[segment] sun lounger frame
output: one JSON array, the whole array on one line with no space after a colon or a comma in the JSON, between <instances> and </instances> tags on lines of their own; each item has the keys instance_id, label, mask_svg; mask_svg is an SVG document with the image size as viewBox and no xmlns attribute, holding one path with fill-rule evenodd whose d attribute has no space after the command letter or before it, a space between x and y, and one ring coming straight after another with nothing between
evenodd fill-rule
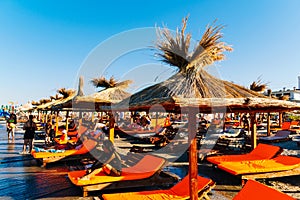
<instances>
[{"instance_id":1,"label":"sun lounger frame","mask_svg":"<svg viewBox=\"0 0 300 200\"><path fill-rule=\"evenodd\" d=\"M150 177L146 179L132 180L117 181L115 182L103 183L88 185L80 186L83 192L83 197L87 197L89 192L104 190L125 189L129 188L144 187L165 186L169 186L175 182L178 181L178 177L175 175L161 171L159 171Z\"/></svg>"},{"instance_id":2,"label":"sun lounger frame","mask_svg":"<svg viewBox=\"0 0 300 200\"><path fill-rule=\"evenodd\" d=\"M74 173L70 172L68 175L70 180L76 185L82 189L84 198L88 195L88 192L101 190L108 189L118 189L129 188L142 187L149 186L147 187L156 186L168 186L179 180L179 177L173 174L162 171L163 167L166 165L167 161L163 158L154 156L146 155L139 161L135 165L127 167L127 172L131 173L130 171L131 169L138 170L141 165L146 163L150 161L155 163L155 165L146 170L154 170L155 166L155 171L145 177L132 178L128 179L108 181L103 181L91 183L81 184L74 183ZM75 176L83 176L77 173L85 172L80 170L80 171L75 172ZM124 172L126 172L126 168L124 168ZM137 169L134 168L137 166Z\"/></svg>"},{"instance_id":3,"label":"sun lounger frame","mask_svg":"<svg viewBox=\"0 0 300 200\"><path fill-rule=\"evenodd\" d=\"M289 176L300 175L300 167L299 167L289 170L273 172L259 173L250 174L246 174L240 175L242 183L243 186L245 184L247 180L267 179L271 178L284 177Z\"/></svg>"},{"instance_id":4,"label":"sun lounger frame","mask_svg":"<svg viewBox=\"0 0 300 200\"><path fill-rule=\"evenodd\" d=\"M200 189L198 189L198 199L204 199L208 200L210 199L208 195L208 194L216 185L216 184L213 180L209 179L208 178L208 182ZM163 192L164 190L167 194L169 191L170 190L172 190L174 186L176 187L181 186L181 188L184 187L189 187L186 184L182 185L183 183L183 179L182 180L176 183L175 185L173 183L171 188L163 190L160 189L156 190L142 190L141 192L145 192L149 194L150 193L155 194L158 190L159 192L160 193L165 193ZM175 197L177 200L180 196L180 199L189 199L190 194L189 196L188 190L187 193L181 197L179 193L179 196L175 193L170 194L170 196L164 196L163 200L164 199L172 199ZM101 197L106 200L112 199L116 199L115 195L118 195L118 193L111 196L109 195L111 194L105 194ZM130 192L127 194L132 194L137 193L135 192ZM120 196L120 198L123 198L125 196ZM143 196L148 194L141 194ZM134 199L134 196L132 196L130 197ZM123 192L119 193L122 195ZM187 178L185 177L183 178L185 179ZM138 194L139 192L140 191L137 191ZM126 191L124 194L126 195Z\"/></svg>"}]
</instances>

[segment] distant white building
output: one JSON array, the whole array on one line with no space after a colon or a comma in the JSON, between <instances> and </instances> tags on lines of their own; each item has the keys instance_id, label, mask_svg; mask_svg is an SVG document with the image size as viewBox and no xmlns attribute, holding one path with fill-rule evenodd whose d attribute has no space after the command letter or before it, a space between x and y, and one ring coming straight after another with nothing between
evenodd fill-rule
<instances>
[{"instance_id":1,"label":"distant white building","mask_svg":"<svg viewBox=\"0 0 300 200\"><path fill-rule=\"evenodd\" d=\"M296 102L300 103L300 76L298 76L298 88L297 90L295 86L294 88L290 90L291 89L286 89L285 86L282 90L276 91L272 91L272 96L275 96L279 98L280 97L284 96L288 96L290 101Z\"/></svg>"},{"instance_id":2,"label":"distant white building","mask_svg":"<svg viewBox=\"0 0 300 200\"><path fill-rule=\"evenodd\" d=\"M290 90L290 89L285 90L285 87L283 90L275 91L272 92L272 96L275 96L279 98L283 96L287 96L289 97L289 101L298 102L300 103L300 90L298 89L294 89Z\"/></svg>"}]
</instances>

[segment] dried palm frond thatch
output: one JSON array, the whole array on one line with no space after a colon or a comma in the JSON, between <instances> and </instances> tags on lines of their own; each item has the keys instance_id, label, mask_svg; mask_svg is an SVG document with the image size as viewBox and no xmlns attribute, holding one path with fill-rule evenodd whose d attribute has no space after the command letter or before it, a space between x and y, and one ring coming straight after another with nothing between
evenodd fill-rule
<instances>
[{"instance_id":1,"label":"dried palm frond thatch","mask_svg":"<svg viewBox=\"0 0 300 200\"><path fill-rule=\"evenodd\" d=\"M117 87L121 89L124 89L128 87L132 82L131 80L127 80L119 82L112 76L109 80L104 77L96 78L92 79L91 82L96 88L101 87L105 89Z\"/></svg>"},{"instance_id":2,"label":"dried palm frond thatch","mask_svg":"<svg viewBox=\"0 0 300 200\"><path fill-rule=\"evenodd\" d=\"M60 97L57 93L55 96L50 96L50 99L53 100L58 100L64 97Z\"/></svg>"},{"instance_id":3,"label":"dried palm frond thatch","mask_svg":"<svg viewBox=\"0 0 300 200\"><path fill-rule=\"evenodd\" d=\"M191 34L184 35L185 33L188 17L185 17L182 22L182 27L180 31L178 28L174 37L167 28L158 29L157 33L159 38L157 44L157 48L162 52L158 54L161 58L162 56L162 61L171 65L179 68L179 72L188 72L188 70L197 71L201 70L204 66L209 65L216 61L220 61L225 58L224 51L232 51L232 48L219 40L223 37L221 31L224 27L219 25L215 26L215 21L211 26L207 26L206 30L203 35L200 41L199 41L191 52L189 51L191 42Z\"/></svg>"},{"instance_id":4,"label":"dried palm frond thatch","mask_svg":"<svg viewBox=\"0 0 300 200\"><path fill-rule=\"evenodd\" d=\"M50 100L52 99L42 99L38 101L41 103L39 104L44 104L52 101Z\"/></svg>"},{"instance_id":5,"label":"dried palm frond thatch","mask_svg":"<svg viewBox=\"0 0 300 200\"><path fill-rule=\"evenodd\" d=\"M115 103L119 102L124 99L130 96L131 94L117 87L113 87L115 88L108 88L90 95L79 97L77 97L75 101L76 103L81 102L92 102L100 104L103 103L107 104L111 103Z\"/></svg>"},{"instance_id":6,"label":"dried palm frond thatch","mask_svg":"<svg viewBox=\"0 0 300 200\"><path fill-rule=\"evenodd\" d=\"M32 100L34 101L31 101L31 104L36 106L39 105L40 105L40 103L36 101Z\"/></svg>"},{"instance_id":7,"label":"dried palm frond thatch","mask_svg":"<svg viewBox=\"0 0 300 200\"><path fill-rule=\"evenodd\" d=\"M260 76L257 81L253 81L251 85L250 86L250 90L258 92L262 92L263 91L267 88L267 84L266 83L262 83Z\"/></svg>"},{"instance_id":8,"label":"dried palm frond thatch","mask_svg":"<svg viewBox=\"0 0 300 200\"><path fill-rule=\"evenodd\" d=\"M157 42L157 48L160 52L159 55L162 59L162 61L178 68L178 72L163 82L150 86L134 94L130 97L119 103L115 108L127 108L129 104L130 110L145 110L149 109L154 105L160 104L167 110L171 112L181 112L181 107L196 107L201 109L201 112L211 112L212 108L225 108L231 111L259 110L267 107L273 110L281 110L286 108L290 109L296 106L289 104L270 99L264 95L228 81L218 79L207 72L204 67L218 61L225 59L224 51L230 51L233 49L221 41L223 36L221 32L223 26L217 26L213 25L207 27L201 39L196 45L192 51L190 51L191 38L191 34L185 34L187 18L184 18L181 30L177 29L176 34L173 36L167 28L158 29L157 33L159 38Z\"/></svg>"},{"instance_id":9,"label":"dried palm frond thatch","mask_svg":"<svg viewBox=\"0 0 300 200\"><path fill-rule=\"evenodd\" d=\"M59 89L56 91L64 97L62 98L67 98L74 94L76 92L72 89L68 89L63 88Z\"/></svg>"}]
</instances>

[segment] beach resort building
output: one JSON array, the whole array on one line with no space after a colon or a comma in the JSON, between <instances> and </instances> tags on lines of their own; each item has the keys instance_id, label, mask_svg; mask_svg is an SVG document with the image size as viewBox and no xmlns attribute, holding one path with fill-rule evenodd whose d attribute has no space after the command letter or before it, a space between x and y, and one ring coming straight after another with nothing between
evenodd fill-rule
<instances>
[{"instance_id":1,"label":"beach resort building","mask_svg":"<svg viewBox=\"0 0 300 200\"><path fill-rule=\"evenodd\" d=\"M289 98L288 99L289 101L298 102L299 104L300 100L300 76L298 76L298 89L295 88L297 87L293 87L293 89L286 89L284 86L282 90L276 91L272 91L272 95L278 97L278 98L283 97Z\"/></svg>"}]
</instances>

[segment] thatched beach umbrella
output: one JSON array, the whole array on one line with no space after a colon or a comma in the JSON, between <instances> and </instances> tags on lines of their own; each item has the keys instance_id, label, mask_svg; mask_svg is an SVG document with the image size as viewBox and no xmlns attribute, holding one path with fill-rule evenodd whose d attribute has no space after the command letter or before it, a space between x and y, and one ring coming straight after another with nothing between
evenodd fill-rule
<instances>
[{"instance_id":1,"label":"thatched beach umbrella","mask_svg":"<svg viewBox=\"0 0 300 200\"><path fill-rule=\"evenodd\" d=\"M45 103L41 103L40 105L36 106L36 110L44 110L46 111L51 109L52 105L53 105L58 102L62 99L63 99L63 96L59 96L58 94L55 96L50 96L50 100L49 98L46 102L45 100Z\"/></svg>"},{"instance_id":2,"label":"thatched beach umbrella","mask_svg":"<svg viewBox=\"0 0 300 200\"><path fill-rule=\"evenodd\" d=\"M190 144L189 151L189 161L190 191L191 199L197 199L197 177L198 173L197 166L197 148L195 135L196 133L196 113L208 113L221 111L234 112L250 112L265 111L265 109L275 110L300 108L298 104L276 100L268 98L263 95L233 83L215 78L203 68L213 63L224 59L224 52L232 50L231 47L220 41L222 37L221 31L223 27L214 25L208 26L201 39L196 45L194 49L190 51L190 45L191 35L185 33L187 18L184 18L181 30L177 30L175 37L167 29L157 30L160 37L157 47L160 51L160 55L165 63L167 63L178 68L178 73L161 83L156 84L136 93L115 106L116 109L128 108L130 110L149 110L155 105L159 104L164 107L167 112L189 113L189 140Z\"/></svg>"},{"instance_id":3,"label":"thatched beach umbrella","mask_svg":"<svg viewBox=\"0 0 300 200\"><path fill-rule=\"evenodd\" d=\"M79 77L79 81L77 94L75 90L71 89L67 90L64 88L62 88L59 90L58 91L59 94L63 95L63 99L53 104L51 109L54 110L62 110L66 108L72 108L72 103L74 99L78 97L83 96L83 77Z\"/></svg>"},{"instance_id":4,"label":"thatched beach umbrella","mask_svg":"<svg viewBox=\"0 0 300 200\"><path fill-rule=\"evenodd\" d=\"M18 106L18 111L23 112L27 112L32 110L33 109L33 105L29 102L27 102L27 103L19 107Z\"/></svg>"},{"instance_id":5,"label":"thatched beach umbrella","mask_svg":"<svg viewBox=\"0 0 300 200\"><path fill-rule=\"evenodd\" d=\"M75 95L77 95L75 90L73 89L68 89L62 88L56 91L63 96L61 99L54 101L54 103L50 106L51 110L61 110L59 109L63 108L67 106L63 106L66 104L71 101L73 101L71 100L77 96Z\"/></svg>"},{"instance_id":6,"label":"thatched beach umbrella","mask_svg":"<svg viewBox=\"0 0 300 200\"><path fill-rule=\"evenodd\" d=\"M103 77L99 77L101 78L95 78L91 80L92 84L97 88L99 87L103 89L99 91L90 95L78 97L74 99L72 107L74 108L72 109L81 109L79 110L88 109L94 111L111 111L111 104L117 103L129 97L131 94L125 91L124 89L128 87L132 82L133 81L129 80L119 82L117 81L112 77L108 80ZM114 135L114 122L113 118L109 118L109 126L110 130L109 137L111 141L113 141Z\"/></svg>"},{"instance_id":7,"label":"thatched beach umbrella","mask_svg":"<svg viewBox=\"0 0 300 200\"><path fill-rule=\"evenodd\" d=\"M132 95L124 90L133 82L131 80L127 80L119 82L112 77L108 80L104 77L99 77L101 78L95 78L91 80L91 83L97 88L102 88L101 90L97 92L90 95L78 97L73 101L73 107L88 107L97 111L100 111L111 110L110 107L111 104L117 103Z\"/></svg>"}]
</instances>

